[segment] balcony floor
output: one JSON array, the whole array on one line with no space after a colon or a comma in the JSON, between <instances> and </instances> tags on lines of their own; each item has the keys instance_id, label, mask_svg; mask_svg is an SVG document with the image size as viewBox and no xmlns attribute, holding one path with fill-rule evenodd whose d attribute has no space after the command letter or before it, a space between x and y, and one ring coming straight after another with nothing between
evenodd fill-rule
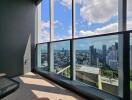
<instances>
[{"instance_id":1,"label":"balcony floor","mask_svg":"<svg viewBox=\"0 0 132 100\"><path fill-rule=\"evenodd\" d=\"M17 77L14 79L20 82L20 86L15 92L4 98L1 100L85 100L85 99L70 91L65 89L50 81L36 74L32 73L28 73L22 76L18 77Z\"/></svg>"}]
</instances>

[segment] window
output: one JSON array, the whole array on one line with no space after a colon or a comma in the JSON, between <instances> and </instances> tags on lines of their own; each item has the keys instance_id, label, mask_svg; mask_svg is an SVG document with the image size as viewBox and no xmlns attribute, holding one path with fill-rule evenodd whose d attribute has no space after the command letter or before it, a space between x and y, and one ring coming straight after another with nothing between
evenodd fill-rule
<instances>
[{"instance_id":1,"label":"window","mask_svg":"<svg viewBox=\"0 0 132 100\"><path fill-rule=\"evenodd\" d=\"M114 95L119 96L120 92L119 94L120 87L119 83L124 83L120 77L124 74L118 72L124 70L120 67L119 58L122 58L119 53L121 53L118 48L123 46L120 41L122 40L121 35L117 34L106 34L110 33L118 32L118 15L122 13L118 9L118 1L121 2L120 0L75 0L75 14L73 11L72 6L73 0L54 0L50 2L52 0L43 0L41 6L42 4L41 13L41 27L40 42L45 42L49 41L49 43L38 44L38 68L42 71L49 71L58 74L62 77L72 78L81 83L86 84L101 90L105 91ZM127 17L127 29L132 31L132 10L131 3L132 5L132 0L128 0ZM130 83L130 90L132 93L132 81L131 76L132 78L131 58L132 44L130 44ZM75 36L77 38L72 39L72 28L75 28ZM100 36L94 37L86 37L88 36L97 35L101 34L105 34ZM51 34L53 38L50 39L50 29L52 34ZM50 61L48 61L48 56L50 53ZM74 18L76 19L74 24L72 20ZM72 60L75 61L76 64L72 63ZM51 14L55 16L49 16L51 12ZM54 7L51 10L50 7ZM50 25L50 19L52 24ZM48 64L52 65L48 67ZM69 55L72 54L73 52L73 56ZM70 51L74 51L72 52L70 54ZM125 25L124 20L123 24ZM53 6L49 6L53 4ZM53 23L53 28L52 26Z\"/></svg>"},{"instance_id":2,"label":"window","mask_svg":"<svg viewBox=\"0 0 132 100\"><path fill-rule=\"evenodd\" d=\"M54 40L58 40L67 39L71 38L72 34L72 0L54 0Z\"/></svg>"},{"instance_id":3,"label":"window","mask_svg":"<svg viewBox=\"0 0 132 100\"><path fill-rule=\"evenodd\" d=\"M132 30L132 8L131 3L132 5L132 0L127 0L127 30Z\"/></svg>"},{"instance_id":4,"label":"window","mask_svg":"<svg viewBox=\"0 0 132 100\"><path fill-rule=\"evenodd\" d=\"M83 39L75 40L76 46L76 80L80 81L87 84L115 95L118 95L118 70L119 66L118 61L118 36L116 35L112 35L114 36L104 36L100 37L88 38Z\"/></svg>"},{"instance_id":5,"label":"window","mask_svg":"<svg viewBox=\"0 0 132 100\"><path fill-rule=\"evenodd\" d=\"M54 72L63 76L70 78L70 41L60 41L62 42L57 42L53 43L54 49Z\"/></svg>"},{"instance_id":6,"label":"window","mask_svg":"<svg viewBox=\"0 0 132 100\"><path fill-rule=\"evenodd\" d=\"M130 33L130 100L132 100L132 33Z\"/></svg>"},{"instance_id":7,"label":"window","mask_svg":"<svg viewBox=\"0 0 132 100\"><path fill-rule=\"evenodd\" d=\"M48 60L48 44L38 44L37 47L37 69L39 69L41 71L49 71Z\"/></svg>"},{"instance_id":8,"label":"window","mask_svg":"<svg viewBox=\"0 0 132 100\"><path fill-rule=\"evenodd\" d=\"M75 0L76 2L76 37L80 37L93 35L100 34L104 34L112 32L114 32L118 31L118 0Z\"/></svg>"},{"instance_id":9,"label":"window","mask_svg":"<svg viewBox=\"0 0 132 100\"><path fill-rule=\"evenodd\" d=\"M41 4L41 27L39 35L39 43L48 42L50 41L50 8L49 10L50 6L49 8L50 4L50 0L43 0Z\"/></svg>"},{"instance_id":10,"label":"window","mask_svg":"<svg viewBox=\"0 0 132 100\"><path fill-rule=\"evenodd\" d=\"M132 0L127 0L127 30L132 30L132 8L131 3L132 5ZM132 33L130 33L130 100L132 100Z\"/></svg>"}]
</instances>

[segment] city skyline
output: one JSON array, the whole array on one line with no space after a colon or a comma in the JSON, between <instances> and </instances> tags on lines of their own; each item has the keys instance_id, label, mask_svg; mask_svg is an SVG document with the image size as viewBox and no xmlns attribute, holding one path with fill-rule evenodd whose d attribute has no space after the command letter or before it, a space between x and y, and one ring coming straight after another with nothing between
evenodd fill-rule
<instances>
[{"instance_id":1,"label":"city skyline","mask_svg":"<svg viewBox=\"0 0 132 100\"><path fill-rule=\"evenodd\" d=\"M111 68L117 69L118 65L118 44L116 41L114 44L110 46L104 45L103 44L101 49L97 49L94 45L90 45L87 49L83 50L77 50L76 48L76 54L77 58L76 59L80 56L81 59L86 59L82 61L83 60L79 61L81 65L82 64L83 64L84 61L86 65L86 63L89 64L90 64L91 60L93 63L92 65L97 64L97 59L103 63L101 64L109 64L107 65L111 66ZM59 49L54 49L54 52L55 62L58 58L59 60L56 62L59 62L60 64L60 60L61 60L61 64L63 60L61 59L65 59L67 58L65 57L69 57L66 59L69 59L70 61L69 55L70 57L70 50L67 49L63 47L62 49L59 45ZM43 55L44 56L46 55L47 57L47 53L45 52L41 52ZM60 56L62 58L60 59L59 59ZM112 66L116 66L116 68L114 67Z\"/></svg>"}]
</instances>

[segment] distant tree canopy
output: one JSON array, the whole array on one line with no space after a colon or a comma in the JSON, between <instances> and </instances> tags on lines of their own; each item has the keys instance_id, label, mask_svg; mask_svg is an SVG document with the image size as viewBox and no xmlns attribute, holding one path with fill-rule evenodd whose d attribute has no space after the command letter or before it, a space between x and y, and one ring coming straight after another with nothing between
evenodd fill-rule
<instances>
[{"instance_id":1,"label":"distant tree canopy","mask_svg":"<svg viewBox=\"0 0 132 100\"><path fill-rule=\"evenodd\" d=\"M118 78L118 71L116 70L112 70L110 67L106 66L108 67L103 67L101 68L101 72L102 76L105 76L111 78Z\"/></svg>"}]
</instances>

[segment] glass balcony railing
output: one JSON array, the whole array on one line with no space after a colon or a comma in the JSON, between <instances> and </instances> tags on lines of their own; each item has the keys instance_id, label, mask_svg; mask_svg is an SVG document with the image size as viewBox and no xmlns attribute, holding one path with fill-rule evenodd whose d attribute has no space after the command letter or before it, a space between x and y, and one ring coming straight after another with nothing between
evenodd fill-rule
<instances>
[{"instance_id":1,"label":"glass balcony railing","mask_svg":"<svg viewBox=\"0 0 132 100\"><path fill-rule=\"evenodd\" d=\"M132 100L132 34L130 34L130 100Z\"/></svg>"},{"instance_id":2,"label":"glass balcony railing","mask_svg":"<svg viewBox=\"0 0 132 100\"><path fill-rule=\"evenodd\" d=\"M46 44L39 44L37 47L37 69L39 69L41 71L49 71L48 60L48 44L44 43Z\"/></svg>"},{"instance_id":3,"label":"glass balcony railing","mask_svg":"<svg viewBox=\"0 0 132 100\"><path fill-rule=\"evenodd\" d=\"M118 56L118 35L112 35L110 36L97 37L91 38L79 39L75 40L76 48L75 46L76 52L76 78L77 80L95 87L102 90L109 92L113 94L118 95L118 71L119 67Z\"/></svg>"},{"instance_id":4,"label":"glass balcony railing","mask_svg":"<svg viewBox=\"0 0 132 100\"><path fill-rule=\"evenodd\" d=\"M70 41L60 41L62 42L58 42L52 43L54 52L54 71L52 72L54 72L61 75L66 77L69 78L70 78Z\"/></svg>"},{"instance_id":5,"label":"glass balcony railing","mask_svg":"<svg viewBox=\"0 0 132 100\"><path fill-rule=\"evenodd\" d=\"M72 39L62 40L49 42L47 43L37 44L37 69L38 69L42 72L48 72L57 74L70 80L75 78L75 80L86 85L92 86L92 87L111 94L117 96L119 95L120 81L121 83L120 74L121 76L120 71L121 69L119 61L120 53L119 45L121 45L120 42L121 35L130 33L130 31L126 32L120 32L108 34L84 37ZM132 56L131 58L132 50L132 40L130 37L130 91L132 95ZM122 49L124 50L124 46L127 44L124 44ZM76 46L73 46L73 42L74 44ZM132 37L132 35L129 36ZM49 58L50 55L50 60Z\"/></svg>"}]
</instances>

